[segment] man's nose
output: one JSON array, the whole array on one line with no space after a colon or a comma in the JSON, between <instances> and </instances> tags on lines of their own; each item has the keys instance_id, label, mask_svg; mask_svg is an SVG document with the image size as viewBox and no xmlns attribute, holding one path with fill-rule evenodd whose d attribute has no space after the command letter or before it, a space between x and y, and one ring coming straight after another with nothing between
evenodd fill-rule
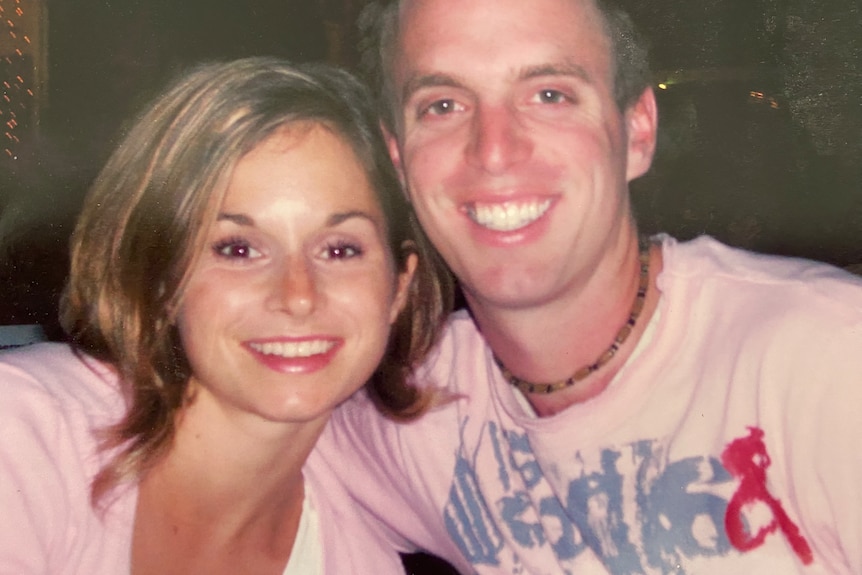
<instances>
[{"instance_id":1,"label":"man's nose","mask_svg":"<svg viewBox=\"0 0 862 575\"><path fill-rule=\"evenodd\" d=\"M318 304L319 296L316 278L313 268L304 258L291 258L283 263L272 284L272 292L270 298L273 308L297 316L305 316L311 314Z\"/></svg>"},{"instance_id":2,"label":"man's nose","mask_svg":"<svg viewBox=\"0 0 862 575\"><path fill-rule=\"evenodd\" d=\"M479 105L476 110L471 128L471 136L467 152L469 162L488 173L501 174L511 167L529 158L532 151L532 144L517 115L517 111L506 105Z\"/></svg>"}]
</instances>

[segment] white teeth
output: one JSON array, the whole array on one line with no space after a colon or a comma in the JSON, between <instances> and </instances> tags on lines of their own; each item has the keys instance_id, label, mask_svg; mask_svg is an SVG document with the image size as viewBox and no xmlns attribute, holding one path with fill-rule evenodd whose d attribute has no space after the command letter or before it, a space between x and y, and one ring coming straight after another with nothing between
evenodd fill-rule
<instances>
[{"instance_id":1,"label":"white teeth","mask_svg":"<svg viewBox=\"0 0 862 575\"><path fill-rule=\"evenodd\" d=\"M475 204L468 209L468 215L476 223L488 229L495 231L512 231L525 227L538 219L547 211L551 203L550 199L523 203L509 202L494 204Z\"/></svg>"},{"instance_id":2,"label":"white teeth","mask_svg":"<svg viewBox=\"0 0 862 575\"><path fill-rule=\"evenodd\" d=\"M325 340L310 340L312 341L292 342L278 342L256 343L249 343L250 347L260 353L267 355L275 355L288 358L307 357L324 353L330 350L335 344L334 342Z\"/></svg>"}]
</instances>

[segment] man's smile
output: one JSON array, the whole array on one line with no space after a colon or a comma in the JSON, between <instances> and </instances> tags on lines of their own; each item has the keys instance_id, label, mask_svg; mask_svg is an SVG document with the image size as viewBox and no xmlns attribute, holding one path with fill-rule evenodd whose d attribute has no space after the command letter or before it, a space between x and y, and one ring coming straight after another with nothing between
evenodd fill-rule
<instances>
[{"instance_id":1,"label":"man's smile","mask_svg":"<svg viewBox=\"0 0 862 575\"><path fill-rule=\"evenodd\" d=\"M536 221L546 213L552 203L550 199L536 199L527 201L508 201L497 203L490 203L474 202L466 206L466 213L472 221L489 230L505 232L518 230L527 226Z\"/></svg>"}]
</instances>

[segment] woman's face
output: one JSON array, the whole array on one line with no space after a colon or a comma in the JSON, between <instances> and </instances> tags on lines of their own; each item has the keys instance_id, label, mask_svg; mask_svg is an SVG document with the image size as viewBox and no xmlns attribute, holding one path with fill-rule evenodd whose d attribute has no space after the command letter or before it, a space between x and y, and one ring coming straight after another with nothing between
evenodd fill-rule
<instances>
[{"instance_id":1,"label":"woman's face","mask_svg":"<svg viewBox=\"0 0 862 575\"><path fill-rule=\"evenodd\" d=\"M300 423L326 420L331 410L365 383L384 353L391 325L403 306L416 259L412 255L405 273L397 273L387 244L385 219L364 170L347 142L322 126L304 123L288 126L264 141L239 161L231 177L225 197L202 254L192 272L178 315L178 329L193 372L189 388L195 395L194 403L219 406L221 412L236 417Z\"/></svg>"}]
</instances>

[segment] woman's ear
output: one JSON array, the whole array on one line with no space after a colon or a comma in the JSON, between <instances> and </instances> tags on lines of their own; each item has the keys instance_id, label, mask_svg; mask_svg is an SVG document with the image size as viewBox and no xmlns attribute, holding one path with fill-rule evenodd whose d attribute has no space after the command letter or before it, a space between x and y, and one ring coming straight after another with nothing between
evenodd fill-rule
<instances>
[{"instance_id":1,"label":"woman's ear","mask_svg":"<svg viewBox=\"0 0 862 575\"><path fill-rule=\"evenodd\" d=\"M406 241L402 246L402 251L409 252L404 261L403 268L398 271L396 281L396 290L390 313L390 324L394 323L400 314L405 308L410 291L410 289L418 264L418 256L410 246L413 242Z\"/></svg>"}]
</instances>

